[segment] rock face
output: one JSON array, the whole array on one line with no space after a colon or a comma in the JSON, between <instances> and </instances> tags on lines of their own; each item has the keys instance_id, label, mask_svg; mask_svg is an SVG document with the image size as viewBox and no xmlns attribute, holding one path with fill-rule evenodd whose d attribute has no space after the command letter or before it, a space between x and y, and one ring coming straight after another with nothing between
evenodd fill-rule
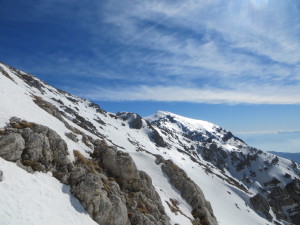
<instances>
[{"instance_id":1,"label":"rock face","mask_svg":"<svg viewBox=\"0 0 300 225\"><path fill-rule=\"evenodd\" d=\"M300 182L298 179L294 179L288 184L284 187L283 188L278 186L273 188L267 197L269 202L272 207L274 212L275 212L277 218L286 220L288 219L286 215L284 212L283 208L291 205L296 207L291 207L287 210L289 215L291 215L290 220L295 224L300 224Z\"/></svg>"},{"instance_id":2,"label":"rock face","mask_svg":"<svg viewBox=\"0 0 300 225\"><path fill-rule=\"evenodd\" d=\"M117 183L108 181L107 177L99 173L88 173L82 168L78 167L77 169L72 172L70 181L71 183L71 190L74 195L79 199L83 206L96 222L100 224L114 225L121 224L130 224L128 217L128 212L127 210L125 197L122 193Z\"/></svg>"},{"instance_id":3,"label":"rock face","mask_svg":"<svg viewBox=\"0 0 300 225\"><path fill-rule=\"evenodd\" d=\"M152 184L152 180L145 172L137 170L135 163L129 154L119 151L113 147L107 147L103 143L95 147L94 156L98 163L113 177L117 180L122 190L128 193L126 195L126 203L128 207L128 212L130 216L131 225L164 225L170 224L169 219L166 215L159 196Z\"/></svg>"},{"instance_id":4,"label":"rock face","mask_svg":"<svg viewBox=\"0 0 300 225\"><path fill-rule=\"evenodd\" d=\"M28 167L35 171L41 171L45 172L50 171L54 172L59 171L67 171L67 167L70 162L67 156L68 156L67 145L56 132L44 126L27 122L14 117L10 119L10 124L6 128L4 132L0 137L0 156L9 161L17 162L17 164L24 168Z\"/></svg>"},{"instance_id":5,"label":"rock face","mask_svg":"<svg viewBox=\"0 0 300 225\"><path fill-rule=\"evenodd\" d=\"M169 219L166 215L159 196L152 184L151 178L145 172L137 170L135 163L129 154L119 151L114 147L109 147L104 141L98 140L94 140L90 137L86 136L90 144L94 149L90 159L83 157L79 151L73 151L76 159L74 163L69 160L67 146L64 140L54 131L45 126L27 122L17 118L11 118L10 123L0 135L0 156L7 160L16 162L16 164L29 172L38 171L46 172L51 171L55 177L63 183L71 186L71 191L74 196L77 197L83 206L94 220L101 225L170 225ZM0 182L2 179L2 171L0 171Z\"/></svg>"},{"instance_id":6,"label":"rock face","mask_svg":"<svg viewBox=\"0 0 300 225\"><path fill-rule=\"evenodd\" d=\"M139 115L135 113L121 112L120 112L115 115L120 118L122 118L124 121L128 121L128 123L130 127L130 128L135 129L141 129L143 125L142 117Z\"/></svg>"},{"instance_id":7,"label":"rock face","mask_svg":"<svg viewBox=\"0 0 300 225\"><path fill-rule=\"evenodd\" d=\"M218 224L213 212L212 208L209 202L206 200L202 191L187 175L184 171L177 166L170 160L163 160L162 157L157 157L156 163L158 164L162 163L161 167L163 171L169 178L171 183L175 188L179 190L181 195L191 206L193 210L192 213L195 219L192 224L207 225L216 225Z\"/></svg>"},{"instance_id":8,"label":"rock face","mask_svg":"<svg viewBox=\"0 0 300 225\"><path fill-rule=\"evenodd\" d=\"M21 135L18 133L9 133L8 135L0 137L0 156L5 159L9 161L16 161L21 159L21 155L25 147L25 142Z\"/></svg>"},{"instance_id":9,"label":"rock face","mask_svg":"<svg viewBox=\"0 0 300 225\"><path fill-rule=\"evenodd\" d=\"M64 134L70 139L75 142L78 142L78 138L77 137L74 133L71 132Z\"/></svg>"},{"instance_id":10,"label":"rock face","mask_svg":"<svg viewBox=\"0 0 300 225\"><path fill-rule=\"evenodd\" d=\"M272 219L272 217L269 212L270 209L268 201L265 198L258 194L256 194L256 195L251 198L250 197L250 202L253 207L257 210L264 214L267 219L270 220Z\"/></svg>"}]
</instances>

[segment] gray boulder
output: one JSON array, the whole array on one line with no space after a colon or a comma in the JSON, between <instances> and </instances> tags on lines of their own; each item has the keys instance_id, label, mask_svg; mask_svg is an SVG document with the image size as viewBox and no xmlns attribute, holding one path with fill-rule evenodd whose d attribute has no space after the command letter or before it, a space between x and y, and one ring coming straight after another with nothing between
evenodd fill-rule
<instances>
[{"instance_id":1,"label":"gray boulder","mask_svg":"<svg viewBox=\"0 0 300 225\"><path fill-rule=\"evenodd\" d=\"M25 142L21 135L17 133L9 133L8 135L2 136L0 138L0 157L1 157L9 161L14 161L14 162L20 159L24 148L25 148Z\"/></svg>"},{"instance_id":2,"label":"gray boulder","mask_svg":"<svg viewBox=\"0 0 300 225\"><path fill-rule=\"evenodd\" d=\"M23 162L29 166L33 166L36 168L33 170L45 171L43 170L50 171L48 170L54 171L58 170L59 171L63 170L67 171L66 167L70 162L67 156L68 155L67 146L64 140L54 131L46 127L41 125L33 124L31 128L20 129L20 132L25 140L26 144L25 149L22 155Z\"/></svg>"},{"instance_id":3,"label":"gray boulder","mask_svg":"<svg viewBox=\"0 0 300 225\"><path fill-rule=\"evenodd\" d=\"M103 158L103 164L106 169L108 169L111 174L115 177L117 177L125 188L127 187L129 182L133 180L139 179L139 173L135 164L133 160L128 153L125 153L121 151L119 151L114 148L110 148L105 151L104 152L102 156Z\"/></svg>"},{"instance_id":4,"label":"gray boulder","mask_svg":"<svg viewBox=\"0 0 300 225\"><path fill-rule=\"evenodd\" d=\"M104 182L109 182L105 176L101 174L97 173L93 174L91 173L87 173L84 175L79 175L77 170L76 175L72 174L71 177L75 180L72 180L71 189L72 193L78 198L83 206L98 224L115 225L124 225L128 224L128 214L127 210L125 197L121 195L121 192L118 185L115 184L111 186ZM73 178L78 177L78 180Z\"/></svg>"}]
</instances>

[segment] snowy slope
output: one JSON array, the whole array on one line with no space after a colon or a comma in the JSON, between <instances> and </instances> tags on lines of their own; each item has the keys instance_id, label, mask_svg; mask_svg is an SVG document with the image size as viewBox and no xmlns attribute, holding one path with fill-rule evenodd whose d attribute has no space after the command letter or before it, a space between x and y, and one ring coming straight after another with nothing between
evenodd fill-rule
<instances>
[{"instance_id":1,"label":"snowy slope","mask_svg":"<svg viewBox=\"0 0 300 225\"><path fill-rule=\"evenodd\" d=\"M63 225L69 224L80 225L84 224L89 225L96 225L97 223L93 221L75 197L71 195L68 186L62 184L50 174L37 173L31 174L20 168L13 163L3 160L5 159L0 158L0 170L2 170L4 174L4 179L0 185L0 220L1 224L10 225L48 224Z\"/></svg>"},{"instance_id":2,"label":"snowy slope","mask_svg":"<svg viewBox=\"0 0 300 225\"><path fill-rule=\"evenodd\" d=\"M47 126L56 131L67 143L71 158L73 161L73 149L78 150L87 157L92 150L84 141L81 136L77 135L79 142L72 141L65 135L70 131L62 121L47 112L35 103L36 98L40 98L50 103L59 110L65 121L92 137L106 140L109 144L118 146L121 150L130 153L139 169L145 171L152 179L153 184L161 198L167 214L173 224L189 225L192 217L191 207L175 188L170 184L168 179L156 163L154 155L159 155L166 159L170 159L187 173L190 178L202 189L206 198L211 204L219 224L223 225L258 224L274 224L276 220L281 224L289 224L283 220L276 219L273 211L269 210L272 220L268 220L250 204L250 198L264 189L268 192L272 187L264 184L270 182L274 177L280 181L279 186L283 187L295 178L299 179L299 167L288 160L277 158L273 155L250 147L241 140L235 137L229 132L214 124L204 121L191 119L167 112L159 112L150 117L143 119L134 114L125 113L116 115L105 111L89 101L58 90L50 86L36 78L0 63L0 94L1 98L0 117L0 128L4 126L12 116ZM25 176L23 182L30 187L36 178L54 185L48 188L63 201L62 185L57 184L54 178L47 174L36 174ZM175 198L179 203L179 208L185 215L173 213L165 202ZM12 164L0 160L0 168L6 175L8 170L24 172ZM59 215L55 205L51 203L48 210L53 210L58 219L64 221L63 215ZM19 209L20 213L16 221L26 217L29 213L24 209ZM78 211L72 211L66 202L66 210L76 218ZM11 207L17 207L19 203L11 196ZM5 188L4 181L0 183L0 190L6 189L7 194L12 190ZM33 224L46 224L37 219ZM27 194L33 195L34 189ZM90 224L88 218L84 224ZM289 174L290 178L284 177L285 174ZM81 218L87 217L84 212ZM7 182L15 183L7 178ZM39 206L32 205L32 209Z\"/></svg>"}]
</instances>

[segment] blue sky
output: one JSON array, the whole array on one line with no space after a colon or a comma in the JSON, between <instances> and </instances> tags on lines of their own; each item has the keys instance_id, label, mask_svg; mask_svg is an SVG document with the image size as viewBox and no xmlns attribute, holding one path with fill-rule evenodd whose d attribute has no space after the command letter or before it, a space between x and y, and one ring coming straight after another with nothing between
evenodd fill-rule
<instances>
[{"instance_id":1,"label":"blue sky","mask_svg":"<svg viewBox=\"0 0 300 225\"><path fill-rule=\"evenodd\" d=\"M186 116L210 121L243 136L246 141L265 150L299 151L300 141L300 118L300 2L293 0L189 0L182 1L172 0L153 0L149 1L131 0L105 0L99 1L77 0L33 0L29 1L15 0L0 0L0 60L37 76L55 86L75 94L95 101L108 111L133 111L145 116L160 110L170 111ZM266 135L282 140L281 147L275 143L269 147L264 147L271 142ZM268 143L262 145L264 134Z\"/></svg>"}]
</instances>

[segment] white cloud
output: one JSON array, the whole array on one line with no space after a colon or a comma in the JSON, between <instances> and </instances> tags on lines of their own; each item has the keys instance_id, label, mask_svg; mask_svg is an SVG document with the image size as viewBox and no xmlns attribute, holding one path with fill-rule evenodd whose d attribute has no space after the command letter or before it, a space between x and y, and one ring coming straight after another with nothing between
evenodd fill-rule
<instances>
[{"instance_id":1,"label":"white cloud","mask_svg":"<svg viewBox=\"0 0 300 225\"><path fill-rule=\"evenodd\" d=\"M287 89L283 90L279 87L267 86L250 86L244 85L243 88L238 86L237 88L229 90L206 87L200 89L175 86L138 86L125 88L121 86L116 88L113 90L109 88L100 88L98 87L90 88L90 91L85 91L84 93L80 90L73 89L72 92L74 92L81 96L95 100L118 101L122 101L126 100L133 101L145 100L150 101L170 101L204 103L221 103L236 104L240 103L255 104L300 104L300 92L293 89ZM299 86L297 90L300 90Z\"/></svg>"},{"instance_id":2,"label":"white cloud","mask_svg":"<svg viewBox=\"0 0 300 225\"><path fill-rule=\"evenodd\" d=\"M121 100L184 101L214 103L299 104L300 76L300 26L299 21L300 15L299 4L291 0L267 0L260 4L253 0L187 0L183 1L157 0L150 1L128 0L106 0L92 3L92 5L79 1L56 0L52 1L37 1L33 10L40 11L34 14L41 17L49 12L75 22L90 38L85 44L88 51L94 53L91 58L79 55L71 56L65 56L57 52L49 56L44 56L47 63L35 66L35 72L47 70L45 64L57 65L56 70L66 74L65 78L75 76L80 77L93 78L92 82L86 79L86 90L76 91L81 95L90 96L95 99ZM98 77L99 81L93 93L89 91ZM109 87L101 83L103 79L111 81ZM105 42L110 43L109 50L105 49ZM60 8L56 5L65 6ZM36 16L32 19L40 18Z\"/></svg>"}]
</instances>

